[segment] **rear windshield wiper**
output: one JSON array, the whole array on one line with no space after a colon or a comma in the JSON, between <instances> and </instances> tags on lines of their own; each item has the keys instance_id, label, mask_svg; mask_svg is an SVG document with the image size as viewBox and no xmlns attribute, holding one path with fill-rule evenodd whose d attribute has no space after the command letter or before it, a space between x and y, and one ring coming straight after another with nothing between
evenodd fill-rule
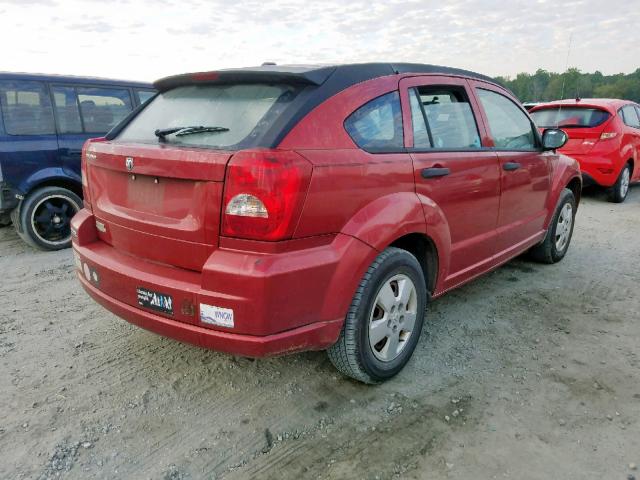
<instances>
[{"instance_id":1,"label":"rear windshield wiper","mask_svg":"<svg viewBox=\"0 0 640 480\"><path fill-rule=\"evenodd\" d=\"M164 140L167 135L175 134L177 136L183 136L193 134L209 132L225 132L229 131L229 128L217 126L190 126L186 127L174 127L163 129L158 129L154 132L156 136L163 140Z\"/></svg>"}]
</instances>

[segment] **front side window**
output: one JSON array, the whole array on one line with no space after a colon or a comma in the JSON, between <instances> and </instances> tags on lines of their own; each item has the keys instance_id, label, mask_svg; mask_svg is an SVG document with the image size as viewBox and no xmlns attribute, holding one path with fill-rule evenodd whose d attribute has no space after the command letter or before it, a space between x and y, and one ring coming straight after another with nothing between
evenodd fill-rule
<instances>
[{"instance_id":1,"label":"front side window","mask_svg":"<svg viewBox=\"0 0 640 480\"><path fill-rule=\"evenodd\" d=\"M493 91L482 89L477 89L478 96L483 107L489 124L489 128L496 148L510 150L531 150L536 149L537 142L531 122L524 112L512 101L506 97Z\"/></svg>"},{"instance_id":2,"label":"front side window","mask_svg":"<svg viewBox=\"0 0 640 480\"><path fill-rule=\"evenodd\" d=\"M345 129L358 147L367 150L397 150L404 147L403 139L402 114L398 91L393 91L372 100L360 107L347 118L344 123Z\"/></svg>"},{"instance_id":3,"label":"front side window","mask_svg":"<svg viewBox=\"0 0 640 480\"><path fill-rule=\"evenodd\" d=\"M49 94L44 83L33 81L0 81L0 103L6 132L11 135L38 135L55 134L54 118Z\"/></svg>"},{"instance_id":4,"label":"front side window","mask_svg":"<svg viewBox=\"0 0 640 480\"><path fill-rule=\"evenodd\" d=\"M640 120L636 111L633 105L627 105L621 109L621 113L624 123L628 126L635 128L640 128Z\"/></svg>"},{"instance_id":5,"label":"front side window","mask_svg":"<svg viewBox=\"0 0 640 480\"><path fill-rule=\"evenodd\" d=\"M611 115L607 112L596 108L563 106L553 106L555 107L544 108L531 113L531 116L537 126L543 128L592 128L600 125L606 121Z\"/></svg>"},{"instance_id":6,"label":"front side window","mask_svg":"<svg viewBox=\"0 0 640 480\"><path fill-rule=\"evenodd\" d=\"M464 88L453 86L430 86L411 89L409 92L413 126L414 140L414 148L458 149L481 148L480 137L472 109Z\"/></svg>"},{"instance_id":7,"label":"front side window","mask_svg":"<svg viewBox=\"0 0 640 480\"><path fill-rule=\"evenodd\" d=\"M125 89L90 87L79 87L76 89L85 132L92 133L105 133L109 131L127 115L132 111L132 106L129 91Z\"/></svg>"},{"instance_id":8,"label":"front side window","mask_svg":"<svg viewBox=\"0 0 640 480\"><path fill-rule=\"evenodd\" d=\"M292 103L300 91L299 87L283 84L227 84L223 85L191 85L178 87L158 94L125 128L116 140L149 143L163 142L179 145L218 149L228 149L243 148L248 145L255 146L276 121ZM155 135L156 130L170 131L172 128L176 131L161 138ZM180 129L194 126L206 128L179 131Z\"/></svg>"}]
</instances>

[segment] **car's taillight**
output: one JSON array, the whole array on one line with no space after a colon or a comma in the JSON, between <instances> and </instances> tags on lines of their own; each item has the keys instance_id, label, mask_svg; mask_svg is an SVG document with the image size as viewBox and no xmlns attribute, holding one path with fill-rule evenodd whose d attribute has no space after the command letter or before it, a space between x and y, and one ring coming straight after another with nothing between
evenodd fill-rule
<instances>
[{"instance_id":1,"label":"car's taillight","mask_svg":"<svg viewBox=\"0 0 640 480\"><path fill-rule=\"evenodd\" d=\"M617 136L617 132L602 132L600 136L600 140L607 140L615 138Z\"/></svg>"},{"instance_id":2,"label":"car's taillight","mask_svg":"<svg viewBox=\"0 0 640 480\"><path fill-rule=\"evenodd\" d=\"M81 173L82 183L83 201L85 208L92 212L92 210L88 178L87 159L95 159L95 154L91 150L91 144L107 140L103 137L90 139L85 142L82 148L81 157Z\"/></svg>"},{"instance_id":3,"label":"car's taillight","mask_svg":"<svg viewBox=\"0 0 640 480\"><path fill-rule=\"evenodd\" d=\"M302 209L304 199L310 181L312 168L310 163L298 154L292 151L264 150L240 151L232 157L227 168L224 191L222 230L222 235L240 238L275 241L291 238Z\"/></svg>"}]
</instances>

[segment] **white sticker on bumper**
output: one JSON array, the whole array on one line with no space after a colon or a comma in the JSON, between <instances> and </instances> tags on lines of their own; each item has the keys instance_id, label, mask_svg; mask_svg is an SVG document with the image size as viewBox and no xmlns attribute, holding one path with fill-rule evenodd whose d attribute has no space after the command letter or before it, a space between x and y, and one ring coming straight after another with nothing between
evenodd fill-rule
<instances>
[{"instance_id":1,"label":"white sticker on bumper","mask_svg":"<svg viewBox=\"0 0 640 480\"><path fill-rule=\"evenodd\" d=\"M215 325L230 328L234 328L234 313L232 309L213 306L200 303L200 321L207 324Z\"/></svg>"}]
</instances>

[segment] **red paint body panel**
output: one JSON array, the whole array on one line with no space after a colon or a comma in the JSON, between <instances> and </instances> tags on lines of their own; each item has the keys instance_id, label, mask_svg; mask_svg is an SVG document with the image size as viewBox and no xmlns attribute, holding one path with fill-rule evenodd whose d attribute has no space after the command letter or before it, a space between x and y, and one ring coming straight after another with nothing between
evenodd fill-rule
<instances>
[{"instance_id":1,"label":"red paint body panel","mask_svg":"<svg viewBox=\"0 0 640 480\"><path fill-rule=\"evenodd\" d=\"M122 144L113 140L87 145L87 176L93 210L83 210L72 220L75 253L100 280L79 278L90 295L112 312L143 328L204 347L253 357L328 347L336 340L360 279L379 252L404 235L422 235L433 243L439 264L432 296L437 296L501 264L541 240L561 190L579 174L576 162L558 154L535 152L496 152L481 108L473 92L476 82L510 96L502 88L458 76L401 74L377 78L348 87L311 110L285 136L274 152L294 152L308 161L312 169L290 237L279 242L220 236L225 179L235 153L164 145ZM464 152L412 152L413 140L407 93L409 86L442 83L460 86L468 91L483 149ZM369 153L357 147L344 129L344 120L365 102L396 89L400 91L405 148L393 153ZM159 313L138 305L137 287L172 295L174 314ZM214 326L200 321L200 303L234 310L234 327ZM424 180L421 170L444 165L452 172L446 177ZM514 159L526 166L519 172L504 172L501 164ZM125 166L127 156L135 160L135 179Z\"/></svg>"}]
</instances>

